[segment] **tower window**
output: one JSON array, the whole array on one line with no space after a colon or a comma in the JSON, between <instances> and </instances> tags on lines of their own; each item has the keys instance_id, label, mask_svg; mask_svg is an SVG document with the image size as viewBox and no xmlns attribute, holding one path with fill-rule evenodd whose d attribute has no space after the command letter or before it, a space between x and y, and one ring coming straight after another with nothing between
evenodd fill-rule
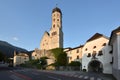
<instances>
[{"instance_id":1,"label":"tower window","mask_svg":"<svg viewBox=\"0 0 120 80\"><path fill-rule=\"evenodd\" d=\"M95 46L92 48L95 49L97 47Z\"/></svg>"},{"instance_id":2,"label":"tower window","mask_svg":"<svg viewBox=\"0 0 120 80\"><path fill-rule=\"evenodd\" d=\"M57 14L57 17L59 17L59 14Z\"/></svg>"},{"instance_id":3,"label":"tower window","mask_svg":"<svg viewBox=\"0 0 120 80\"><path fill-rule=\"evenodd\" d=\"M57 32L53 32L52 35L53 36L57 34Z\"/></svg>"},{"instance_id":4,"label":"tower window","mask_svg":"<svg viewBox=\"0 0 120 80\"><path fill-rule=\"evenodd\" d=\"M59 27L59 25L56 26Z\"/></svg>"},{"instance_id":5,"label":"tower window","mask_svg":"<svg viewBox=\"0 0 120 80\"><path fill-rule=\"evenodd\" d=\"M56 20L59 21L59 19Z\"/></svg>"},{"instance_id":6,"label":"tower window","mask_svg":"<svg viewBox=\"0 0 120 80\"><path fill-rule=\"evenodd\" d=\"M55 19L52 20L55 22Z\"/></svg>"},{"instance_id":7,"label":"tower window","mask_svg":"<svg viewBox=\"0 0 120 80\"><path fill-rule=\"evenodd\" d=\"M53 28L55 28L55 24L54 23Z\"/></svg>"}]
</instances>

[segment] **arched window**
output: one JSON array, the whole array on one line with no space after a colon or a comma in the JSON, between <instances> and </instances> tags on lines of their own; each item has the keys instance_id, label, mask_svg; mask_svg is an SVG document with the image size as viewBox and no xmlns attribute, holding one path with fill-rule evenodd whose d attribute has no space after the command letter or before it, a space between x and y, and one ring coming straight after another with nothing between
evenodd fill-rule
<instances>
[{"instance_id":1,"label":"arched window","mask_svg":"<svg viewBox=\"0 0 120 80\"><path fill-rule=\"evenodd\" d=\"M77 49L76 53L79 53L79 49Z\"/></svg>"},{"instance_id":2,"label":"arched window","mask_svg":"<svg viewBox=\"0 0 120 80\"><path fill-rule=\"evenodd\" d=\"M97 47L95 46L92 48L95 49Z\"/></svg>"},{"instance_id":3,"label":"arched window","mask_svg":"<svg viewBox=\"0 0 120 80\"><path fill-rule=\"evenodd\" d=\"M55 22L55 19L53 19L53 22Z\"/></svg>"},{"instance_id":4,"label":"arched window","mask_svg":"<svg viewBox=\"0 0 120 80\"><path fill-rule=\"evenodd\" d=\"M54 23L53 28L55 28L55 24Z\"/></svg>"},{"instance_id":5,"label":"arched window","mask_svg":"<svg viewBox=\"0 0 120 80\"><path fill-rule=\"evenodd\" d=\"M91 53L88 53L87 57L91 57Z\"/></svg>"},{"instance_id":6,"label":"arched window","mask_svg":"<svg viewBox=\"0 0 120 80\"><path fill-rule=\"evenodd\" d=\"M86 47L85 51L89 50L87 49Z\"/></svg>"},{"instance_id":7,"label":"arched window","mask_svg":"<svg viewBox=\"0 0 120 80\"><path fill-rule=\"evenodd\" d=\"M106 42L105 44L104 42L102 46L106 46Z\"/></svg>"}]
</instances>

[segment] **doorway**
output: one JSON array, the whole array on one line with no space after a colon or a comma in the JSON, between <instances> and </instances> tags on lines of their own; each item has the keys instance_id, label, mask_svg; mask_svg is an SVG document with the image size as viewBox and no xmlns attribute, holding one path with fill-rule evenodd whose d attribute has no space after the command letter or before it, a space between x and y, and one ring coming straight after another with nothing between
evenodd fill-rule
<instances>
[{"instance_id":1,"label":"doorway","mask_svg":"<svg viewBox=\"0 0 120 80\"><path fill-rule=\"evenodd\" d=\"M89 62L88 67L88 72L98 72L102 73L103 71L103 65L100 61L96 60L93 60Z\"/></svg>"}]
</instances>

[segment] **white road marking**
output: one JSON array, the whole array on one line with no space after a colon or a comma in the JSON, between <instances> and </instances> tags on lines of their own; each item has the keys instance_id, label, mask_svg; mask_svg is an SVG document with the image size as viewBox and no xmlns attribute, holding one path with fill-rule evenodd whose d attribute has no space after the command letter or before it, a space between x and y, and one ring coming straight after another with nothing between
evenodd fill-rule
<instances>
[{"instance_id":1,"label":"white road marking","mask_svg":"<svg viewBox=\"0 0 120 80\"><path fill-rule=\"evenodd\" d=\"M10 78L14 80L25 80L14 75L11 75Z\"/></svg>"},{"instance_id":2,"label":"white road marking","mask_svg":"<svg viewBox=\"0 0 120 80\"><path fill-rule=\"evenodd\" d=\"M88 76L85 76L84 79L88 79Z\"/></svg>"},{"instance_id":3,"label":"white road marking","mask_svg":"<svg viewBox=\"0 0 120 80\"><path fill-rule=\"evenodd\" d=\"M75 75L74 74L70 74L71 77Z\"/></svg>"},{"instance_id":4,"label":"white road marking","mask_svg":"<svg viewBox=\"0 0 120 80\"><path fill-rule=\"evenodd\" d=\"M46 77L56 80L62 80L60 79L55 77L49 76Z\"/></svg>"},{"instance_id":5,"label":"white road marking","mask_svg":"<svg viewBox=\"0 0 120 80\"><path fill-rule=\"evenodd\" d=\"M83 76L84 75L80 75L79 78L82 78Z\"/></svg>"},{"instance_id":6,"label":"white road marking","mask_svg":"<svg viewBox=\"0 0 120 80\"><path fill-rule=\"evenodd\" d=\"M94 77L91 77L90 80L94 80Z\"/></svg>"},{"instance_id":7,"label":"white road marking","mask_svg":"<svg viewBox=\"0 0 120 80\"><path fill-rule=\"evenodd\" d=\"M103 80L101 78L97 78L97 80Z\"/></svg>"},{"instance_id":8,"label":"white road marking","mask_svg":"<svg viewBox=\"0 0 120 80\"><path fill-rule=\"evenodd\" d=\"M78 77L78 75L74 75L74 77Z\"/></svg>"}]
</instances>

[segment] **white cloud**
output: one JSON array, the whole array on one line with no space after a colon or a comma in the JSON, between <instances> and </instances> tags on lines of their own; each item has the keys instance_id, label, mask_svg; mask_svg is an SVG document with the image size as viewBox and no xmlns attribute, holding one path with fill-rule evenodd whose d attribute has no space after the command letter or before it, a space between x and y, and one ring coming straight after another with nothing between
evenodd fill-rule
<instances>
[{"instance_id":1,"label":"white cloud","mask_svg":"<svg viewBox=\"0 0 120 80\"><path fill-rule=\"evenodd\" d=\"M13 37L14 42L15 41L16 41L20 40L16 37Z\"/></svg>"}]
</instances>

